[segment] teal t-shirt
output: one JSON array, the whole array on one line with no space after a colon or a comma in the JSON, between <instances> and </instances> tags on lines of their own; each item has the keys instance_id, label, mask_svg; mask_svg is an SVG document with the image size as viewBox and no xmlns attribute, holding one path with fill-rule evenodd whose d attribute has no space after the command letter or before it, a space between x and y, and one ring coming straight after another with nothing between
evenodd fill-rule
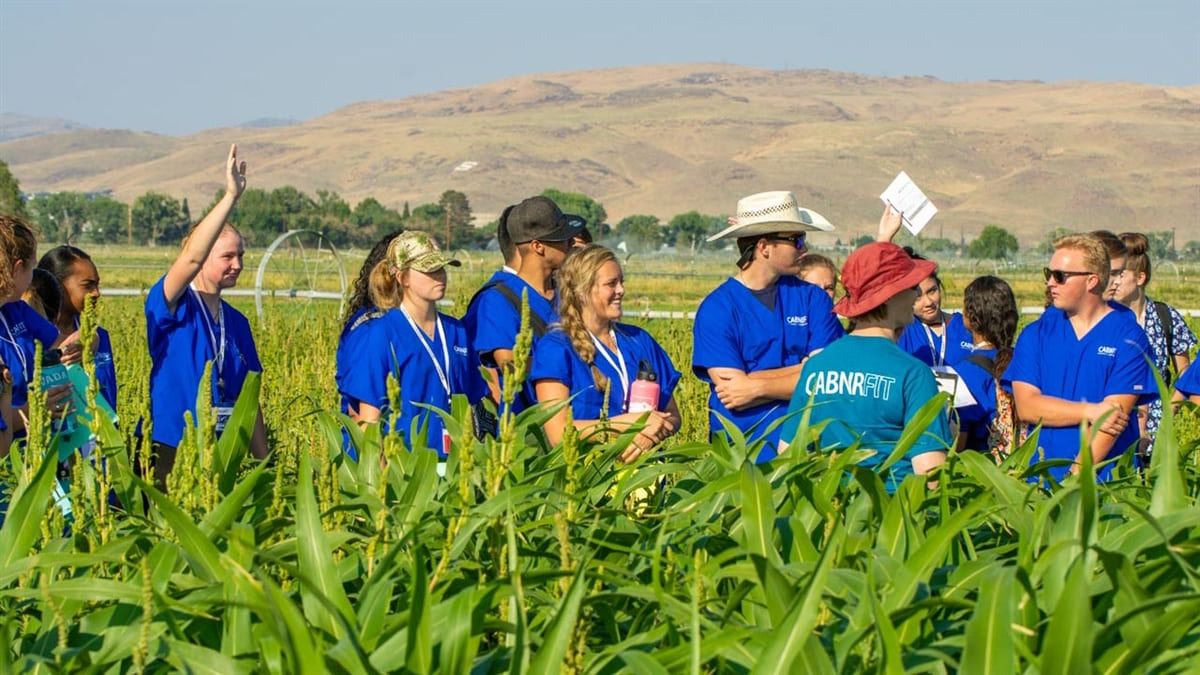
<instances>
[{"instance_id":1,"label":"teal t-shirt","mask_svg":"<svg viewBox=\"0 0 1200 675\"><path fill-rule=\"evenodd\" d=\"M849 447L861 439L861 447L877 452L861 462L861 466L876 467L889 456L909 420L939 391L936 380L929 367L887 338L850 335L834 342L806 361L788 409L789 414L803 410L812 395L815 404L810 417L812 425L825 420L831 420L821 433L820 446L825 450ZM902 460L894 463L884 483L891 492L912 472L912 458L931 451L945 451L949 445L950 433L947 414L939 414ZM793 439L798 429L799 414L785 421L781 435L783 439Z\"/></svg>"}]
</instances>

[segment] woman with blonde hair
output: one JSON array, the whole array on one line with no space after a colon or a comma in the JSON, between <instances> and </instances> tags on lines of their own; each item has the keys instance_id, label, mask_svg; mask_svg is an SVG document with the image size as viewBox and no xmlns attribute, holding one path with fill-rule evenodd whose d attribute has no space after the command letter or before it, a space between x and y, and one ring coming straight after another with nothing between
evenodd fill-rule
<instances>
[{"instance_id":1,"label":"woman with blonde hair","mask_svg":"<svg viewBox=\"0 0 1200 675\"><path fill-rule=\"evenodd\" d=\"M534 345L530 376L538 403L553 405L569 400L575 427L586 433L604 428L622 432L640 424L640 429L620 456L622 462L632 462L678 431L681 417L673 394L681 376L662 347L643 329L620 322L624 292L623 273L614 252L602 246L590 244L572 252L559 271L557 289L560 301L560 322ZM660 390L652 410L630 410L630 393L639 374L645 380L652 372ZM566 427L567 415L565 407L544 425L550 443L559 444Z\"/></svg>"},{"instance_id":2,"label":"woman with blonde hair","mask_svg":"<svg viewBox=\"0 0 1200 675\"><path fill-rule=\"evenodd\" d=\"M347 334L339 353L336 376L343 411L361 425L383 421L385 433L395 412L395 430L403 433L409 450L434 449L442 462L449 456L450 438L440 417L421 403L448 412L454 394L464 394L473 405L488 394L463 323L437 311L437 302L446 295L447 267L462 264L441 251L429 234L410 230L392 238L384 257L372 269L369 282L371 304L378 310L362 315L364 321ZM387 385L389 376L396 379L401 393L399 410L392 411Z\"/></svg>"},{"instance_id":3,"label":"woman with blonde hair","mask_svg":"<svg viewBox=\"0 0 1200 675\"><path fill-rule=\"evenodd\" d=\"M168 271L148 292L145 303L148 348L151 360L150 397L155 480L162 487L175 462L176 450L184 435L185 413L195 418L197 394L202 385L210 394L218 433L222 432L249 373L263 371L247 318L221 298L222 291L235 286L243 268L244 242L238 230L226 221L246 186L246 163L237 161L237 146L232 144L225 166L225 194L184 239L182 249ZM267 457L267 438L260 408L249 443L249 451L257 458ZM210 382L201 383L208 362L212 362Z\"/></svg>"}]
</instances>

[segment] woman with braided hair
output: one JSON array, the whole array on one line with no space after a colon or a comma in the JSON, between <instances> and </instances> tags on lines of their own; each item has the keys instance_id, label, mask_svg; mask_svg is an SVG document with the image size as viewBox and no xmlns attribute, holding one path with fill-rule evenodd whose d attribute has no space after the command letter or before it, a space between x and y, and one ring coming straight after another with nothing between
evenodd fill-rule
<instances>
[{"instance_id":1,"label":"woman with braided hair","mask_svg":"<svg viewBox=\"0 0 1200 675\"><path fill-rule=\"evenodd\" d=\"M560 302L560 320L534 347L530 373L538 403L553 405L570 399L574 426L585 433L603 427L621 432L637 424L643 425L619 459L630 463L675 433L680 426L680 415L673 393L681 376L662 347L643 329L620 322L624 292L623 273L614 252L600 245L588 245L572 252L559 271L557 290ZM645 412L629 412L630 391L640 371L653 372L661 389L655 409ZM560 443L568 420L565 407L544 425L551 444Z\"/></svg>"},{"instance_id":2,"label":"woman with braided hair","mask_svg":"<svg viewBox=\"0 0 1200 675\"><path fill-rule=\"evenodd\" d=\"M1013 408L1009 400L1001 407L996 386L997 375L1003 373L1012 358L1019 316L1015 296L1008 283L997 277L988 275L976 278L964 289L963 322L974 338L974 351L955 366L963 384L967 387L977 403L957 409L960 421L958 447L982 451L992 449L1000 406L1011 418ZM1006 430L1020 426L1008 419Z\"/></svg>"}]
</instances>

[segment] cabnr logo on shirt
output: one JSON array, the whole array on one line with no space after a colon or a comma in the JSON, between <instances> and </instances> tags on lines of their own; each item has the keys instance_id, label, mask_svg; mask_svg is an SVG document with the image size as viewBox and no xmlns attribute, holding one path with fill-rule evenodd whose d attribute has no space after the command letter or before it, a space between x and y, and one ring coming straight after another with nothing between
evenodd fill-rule
<instances>
[{"instance_id":1,"label":"cabnr logo on shirt","mask_svg":"<svg viewBox=\"0 0 1200 675\"><path fill-rule=\"evenodd\" d=\"M960 341L960 348L966 351L971 352L975 351L975 347L974 343L965 341Z\"/></svg>"},{"instance_id":2,"label":"cabnr logo on shirt","mask_svg":"<svg viewBox=\"0 0 1200 675\"><path fill-rule=\"evenodd\" d=\"M458 354L465 357L468 356L468 350L466 347L460 346L454 345L453 350Z\"/></svg>"},{"instance_id":3,"label":"cabnr logo on shirt","mask_svg":"<svg viewBox=\"0 0 1200 675\"><path fill-rule=\"evenodd\" d=\"M1110 346L1099 346L1097 352L1098 355L1102 356L1111 357L1115 357L1117 351L1116 347Z\"/></svg>"},{"instance_id":4,"label":"cabnr logo on shirt","mask_svg":"<svg viewBox=\"0 0 1200 675\"><path fill-rule=\"evenodd\" d=\"M788 316L786 319L787 324L793 326L807 326L808 322L808 315L802 316Z\"/></svg>"}]
</instances>

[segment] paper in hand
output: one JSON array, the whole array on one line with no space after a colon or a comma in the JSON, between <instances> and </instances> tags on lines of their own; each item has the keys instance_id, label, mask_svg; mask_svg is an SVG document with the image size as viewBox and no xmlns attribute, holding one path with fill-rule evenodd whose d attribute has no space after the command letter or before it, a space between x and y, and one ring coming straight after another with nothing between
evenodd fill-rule
<instances>
[{"instance_id":1,"label":"paper in hand","mask_svg":"<svg viewBox=\"0 0 1200 675\"><path fill-rule=\"evenodd\" d=\"M880 196L883 202L890 205L901 212L903 225L911 234L916 235L924 228L937 212L937 208L916 185L906 173L902 171L898 175Z\"/></svg>"}]
</instances>

